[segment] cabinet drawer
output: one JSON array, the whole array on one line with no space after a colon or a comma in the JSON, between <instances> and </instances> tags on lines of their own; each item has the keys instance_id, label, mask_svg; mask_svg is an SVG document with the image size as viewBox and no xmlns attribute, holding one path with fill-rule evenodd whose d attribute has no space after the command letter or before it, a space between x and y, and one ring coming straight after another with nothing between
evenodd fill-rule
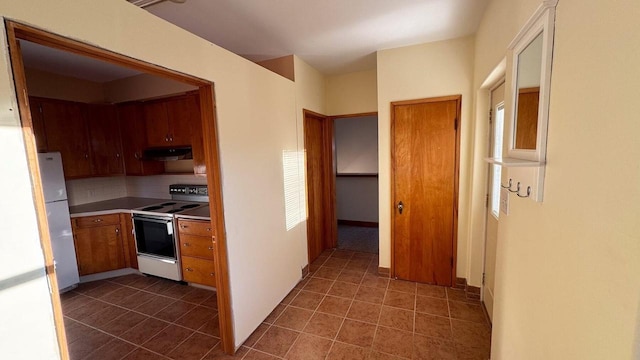
<instances>
[{"instance_id":1,"label":"cabinet drawer","mask_svg":"<svg viewBox=\"0 0 640 360\"><path fill-rule=\"evenodd\" d=\"M119 225L120 223L119 214L107 214L109 215L104 215L81 217L74 219L76 227L81 228L86 228L99 226L114 225Z\"/></svg>"},{"instance_id":2,"label":"cabinet drawer","mask_svg":"<svg viewBox=\"0 0 640 360\"><path fill-rule=\"evenodd\" d=\"M209 221L187 220L183 219L179 219L178 222L179 234L188 234L202 236L211 236L212 232L211 231L211 224Z\"/></svg>"},{"instance_id":3,"label":"cabinet drawer","mask_svg":"<svg viewBox=\"0 0 640 360\"><path fill-rule=\"evenodd\" d=\"M213 260L214 258L214 245L211 237L198 236L187 234L180 234L180 249L181 255L186 256L198 257Z\"/></svg>"},{"instance_id":4,"label":"cabinet drawer","mask_svg":"<svg viewBox=\"0 0 640 360\"><path fill-rule=\"evenodd\" d=\"M187 282L200 284L215 287L216 285L214 262L213 260L208 260L186 256L182 256L182 270L183 280Z\"/></svg>"}]
</instances>

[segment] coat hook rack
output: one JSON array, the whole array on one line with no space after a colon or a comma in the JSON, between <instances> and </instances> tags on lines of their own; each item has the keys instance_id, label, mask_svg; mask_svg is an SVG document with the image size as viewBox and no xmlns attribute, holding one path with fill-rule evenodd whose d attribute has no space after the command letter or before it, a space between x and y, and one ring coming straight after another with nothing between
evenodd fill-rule
<instances>
[{"instance_id":1,"label":"coat hook rack","mask_svg":"<svg viewBox=\"0 0 640 360\"><path fill-rule=\"evenodd\" d=\"M511 189L512 184L512 180L510 177L509 181L508 186L507 186L500 184L502 188L509 189Z\"/></svg>"},{"instance_id":2,"label":"coat hook rack","mask_svg":"<svg viewBox=\"0 0 640 360\"><path fill-rule=\"evenodd\" d=\"M512 190L511 187L511 185L508 189L509 192L514 193L519 193L521 185L520 186L520 182L518 182L517 185L516 190Z\"/></svg>"},{"instance_id":3,"label":"coat hook rack","mask_svg":"<svg viewBox=\"0 0 640 360\"><path fill-rule=\"evenodd\" d=\"M530 197L531 193L531 187L529 186L527 186L527 191L526 195L520 195L519 192L519 182L518 184L518 192L516 192L516 195L521 198L525 198Z\"/></svg>"}]
</instances>

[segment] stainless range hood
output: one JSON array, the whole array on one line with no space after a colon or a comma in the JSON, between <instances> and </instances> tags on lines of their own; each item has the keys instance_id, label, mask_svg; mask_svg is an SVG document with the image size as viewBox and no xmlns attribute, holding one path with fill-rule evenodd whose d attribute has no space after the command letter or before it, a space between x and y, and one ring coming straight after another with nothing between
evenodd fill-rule
<instances>
[{"instance_id":1,"label":"stainless range hood","mask_svg":"<svg viewBox=\"0 0 640 360\"><path fill-rule=\"evenodd\" d=\"M160 161L172 161L189 159L193 159L192 152L192 147L178 147L176 148L151 148L143 150L143 160Z\"/></svg>"}]
</instances>

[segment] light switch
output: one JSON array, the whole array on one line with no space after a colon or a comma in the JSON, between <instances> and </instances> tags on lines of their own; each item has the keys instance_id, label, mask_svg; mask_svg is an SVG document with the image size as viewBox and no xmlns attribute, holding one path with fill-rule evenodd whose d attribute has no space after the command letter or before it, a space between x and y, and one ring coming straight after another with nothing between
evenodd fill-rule
<instances>
[{"instance_id":1,"label":"light switch","mask_svg":"<svg viewBox=\"0 0 640 360\"><path fill-rule=\"evenodd\" d=\"M509 193L508 189L502 188L501 187L500 198L500 211L506 215L510 214L509 213Z\"/></svg>"}]
</instances>

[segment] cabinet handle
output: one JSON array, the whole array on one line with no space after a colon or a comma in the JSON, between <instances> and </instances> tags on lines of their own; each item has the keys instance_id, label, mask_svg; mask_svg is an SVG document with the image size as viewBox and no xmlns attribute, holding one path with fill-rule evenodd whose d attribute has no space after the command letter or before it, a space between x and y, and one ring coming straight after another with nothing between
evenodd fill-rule
<instances>
[{"instance_id":1,"label":"cabinet handle","mask_svg":"<svg viewBox=\"0 0 640 360\"><path fill-rule=\"evenodd\" d=\"M186 268L185 270L189 272L193 272L193 269L191 268Z\"/></svg>"},{"instance_id":2,"label":"cabinet handle","mask_svg":"<svg viewBox=\"0 0 640 360\"><path fill-rule=\"evenodd\" d=\"M88 159L89 157L89 155L85 153L84 155L85 159Z\"/></svg>"},{"instance_id":3,"label":"cabinet handle","mask_svg":"<svg viewBox=\"0 0 640 360\"><path fill-rule=\"evenodd\" d=\"M138 153L136 152L134 152L134 157L135 159L139 159L140 157Z\"/></svg>"},{"instance_id":4,"label":"cabinet handle","mask_svg":"<svg viewBox=\"0 0 640 360\"><path fill-rule=\"evenodd\" d=\"M171 142L173 142L173 138L171 135L169 138L170 143Z\"/></svg>"},{"instance_id":5,"label":"cabinet handle","mask_svg":"<svg viewBox=\"0 0 640 360\"><path fill-rule=\"evenodd\" d=\"M168 142L169 141L169 137L167 134L165 137L165 142Z\"/></svg>"},{"instance_id":6,"label":"cabinet handle","mask_svg":"<svg viewBox=\"0 0 640 360\"><path fill-rule=\"evenodd\" d=\"M189 226L185 225L180 225L181 230L182 229L185 229Z\"/></svg>"},{"instance_id":7,"label":"cabinet handle","mask_svg":"<svg viewBox=\"0 0 640 360\"><path fill-rule=\"evenodd\" d=\"M206 228L206 231L211 232L211 228Z\"/></svg>"},{"instance_id":8,"label":"cabinet handle","mask_svg":"<svg viewBox=\"0 0 640 360\"><path fill-rule=\"evenodd\" d=\"M116 153L116 157L119 158L120 158L120 154L118 153Z\"/></svg>"},{"instance_id":9,"label":"cabinet handle","mask_svg":"<svg viewBox=\"0 0 640 360\"><path fill-rule=\"evenodd\" d=\"M184 243L185 248L186 247L189 247L191 245L188 243Z\"/></svg>"},{"instance_id":10,"label":"cabinet handle","mask_svg":"<svg viewBox=\"0 0 640 360\"><path fill-rule=\"evenodd\" d=\"M119 228L116 228L115 231L116 234L119 234L120 231Z\"/></svg>"},{"instance_id":11,"label":"cabinet handle","mask_svg":"<svg viewBox=\"0 0 640 360\"><path fill-rule=\"evenodd\" d=\"M210 276L212 276L212 277L216 274L212 272L211 274L210 272Z\"/></svg>"},{"instance_id":12,"label":"cabinet handle","mask_svg":"<svg viewBox=\"0 0 640 360\"><path fill-rule=\"evenodd\" d=\"M94 223L98 223L104 221L100 218L93 220Z\"/></svg>"},{"instance_id":13,"label":"cabinet handle","mask_svg":"<svg viewBox=\"0 0 640 360\"><path fill-rule=\"evenodd\" d=\"M208 249L209 250L213 251L214 250L213 246L209 246Z\"/></svg>"}]
</instances>

